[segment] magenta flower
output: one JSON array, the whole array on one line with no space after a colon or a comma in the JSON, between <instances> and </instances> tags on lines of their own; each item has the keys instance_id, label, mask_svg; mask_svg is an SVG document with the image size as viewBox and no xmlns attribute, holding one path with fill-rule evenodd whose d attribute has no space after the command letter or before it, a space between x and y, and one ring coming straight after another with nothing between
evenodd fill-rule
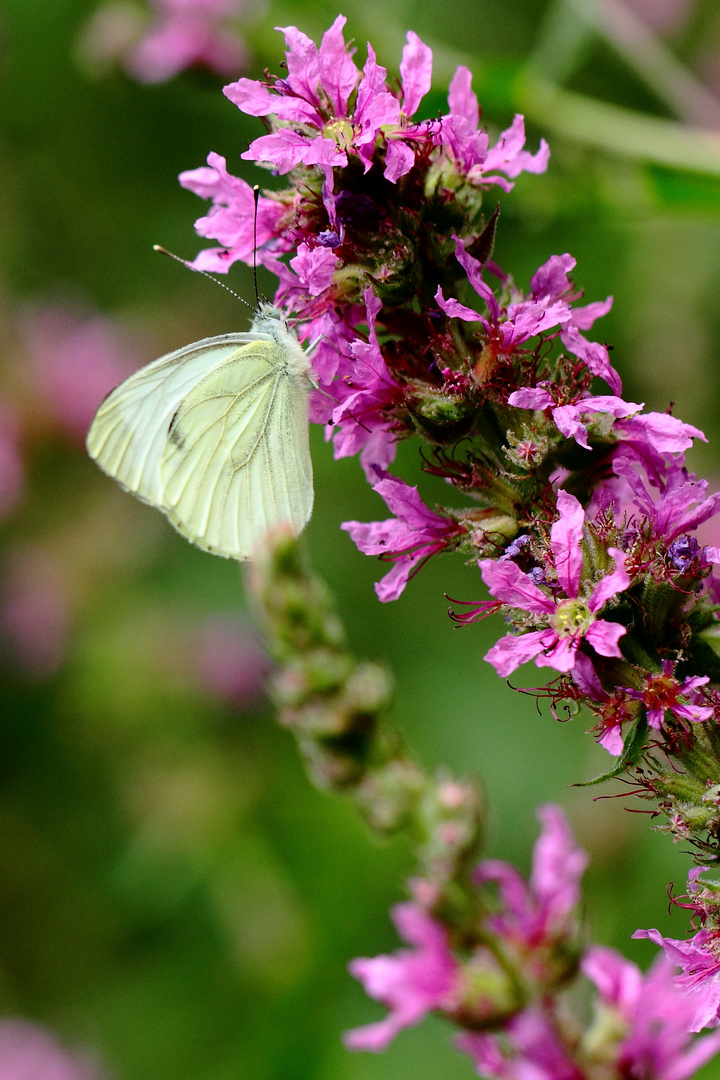
<instances>
[{"instance_id":1,"label":"magenta flower","mask_svg":"<svg viewBox=\"0 0 720 1080\"><path fill-rule=\"evenodd\" d=\"M477 98L471 88L472 74L465 66L459 66L450 84L448 98L449 114L441 118L434 139L435 144L443 147L455 163L458 170L469 182L480 185L496 184L506 191L512 190L513 185L508 178L514 178L524 171L539 174L546 170L550 153L547 143L542 138L539 150L533 155L524 149L525 141L524 118L517 113L510 128L502 132L495 147L489 149L488 135L479 128L480 111ZM505 172L505 177L493 175L493 171Z\"/></svg>"},{"instance_id":2,"label":"magenta flower","mask_svg":"<svg viewBox=\"0 0 720 1080\"><path fill-rule=\"evenodd\" d=\"M524 950L535 950L567 940L575 935L577 926L573 913L580 899L580 881L588 863L588 856L576 843L564 813L558 805L546 804L539 808L537 815L542 825L541 834L534 846L530 880L526 881L513 865L497 860L484 860L474 872L475 883L497 882L502 909L488 918L488 925L499 938Z\"/></svg>"},{"instance_id":3,"label":"magenta flower","mask_svg":"<svg viewBox=\"0 0 720 1080\"><path fill-rule=\"evenodd\" d=\"M446 315L468 321L481 322L498 352L508 353L532 337L570 321L573 315L567 304L551 295L545 295L538 299L533 296L520 302L512 303L505 308L501 308L489 286L482 279L482 264L466 252L464 240L456 239L456 257L466 271L469 280L478 295L487 304L489 319L452 298L446 300L439 286L435 299Z\"/></svg>"},{"instance_id":4,"label":"magenta flower","mask_svg":"<svg viewBox=\"0 0 720 1080\"><path fill-rule=\"evenodd\" d=\"M588 395L572 403L558 403L553 395L553 389L557 392L559 388L554 384L543 382L532 388L522 388L510 394L508 398L508 404L520 408L538 410L550 410L553 420L560 431L566 438L574 438L580 446L589 449L587 424L591 421L588 418L596 414L606 414L615 417L624 417L633 415L642 409L642 404L628 403L618 397L607 395L594 396Z\"/></svg>"},{"instance_id":5,"label":"magenta flower","mask_svg":"<svg viewBox=\"0 0 720 1080\"><path fill-rule=\"evenodd\" d=\"M96 409L105 395L142 363L138 341L106 317L87 314L57 305L30 311L23 316L21 328L28 356L27 377L32 383L35 398L47 414L51 423L76 439L83 440Z\"/></svg>"},{"instance_id":6,"label":"magenta flower","mask_svg":"<svg viewBox=\"0 0 720 1080\"><path fill-rule=\"evenodd\" d=\"M10 513L15 507L21 498L24 486L24 467L21 453L20 422L15 410L7 401L0 399L0 518Z\"/></svg>"},{"instance_id":7,"label":"magenta flower","mask_svg":"<svg viewBox=\"0 0 720 1080\"><path fill-rule=\"evenodd\" d=\"M714 516L720 508L720 492L707 496L707 481L699 480L680 465L665 470L663 489L656 496L649 492L631 461L624 457L616 457L613 463L614 472L626 481L633 501L643 516L643 523L650 525L652 537L668 545L682 534L694 529Z\"/></svg>"},{"instance_id":8,"label":"magenta flower","mask_svg":"<svg viewBox=\"0 0 720 1080\"><path fill-rule=\"evenodd\" d=\"M626 696L639 700L645 705L648 724L655 729L661 729L667 711L671 712L678 720L696 722L708 720L714 713L712 706L694 704L693 698L697 696L698 689L710 681L708 676L686 678L680 683L673 675L675 664L669 660L662 660L663 675L647 675L645 685L642 690L623 688ZM682 698L690 698L689 702L679 700Z\"/></svg>"},{"instance_id":9,"label":"magenta flower","mask_svg":"<svg viewBox=\"0 0 720 1080\"><path fill-rule=\"evenodd\" d=\"M0 1023L0 1077L4 1080L97 1080L99 1073L86 1061L65 1051L47 1031L40 1027L25 1021L16 1019L2 1019Z\"/></svg>"},{"instance_id":10,"label":"magenta flower","mask_svg":"<svg viewBox=\"0 0 720 1080\"><path fill-rule=\"evenodd\" d=\"M514 562L483 559L478 564L492 596L511 607L530 613L539 622L548 624L546 628L517 635L509 634L489 650L485 657L504 678L523 663L535 657L536 666L550 666L561 672L569 672L575 666L578 648L583 640L602 656L622 657L618 641L627 632L624 626L596 617L608 601L629 587L631 580L625 570L625 554L617 548L607 550L615 561L616 569L601 579L587 597L579 595L583 565L580 545L583 532L584 514L581 504L574 496L562 490L558 494L559 519L551 527L551 550L559 586L564 595L549 595L531 581Z\"/></svg>"},{"instance_id":11,"label":"magenta flower","mask_svg":"<svg viewBox=\"0 0 720 1080\"><path fill-rule=\"evenodd\" d=\"M271 662L251 629L241 621L226 614L214 614L205 619L191 631L191 657L182 659L189 669L194 671L197 682L202 691L239 709L253 709L262 699L266 680L272 668Z\"/></svg>"},{"instance_id":12,"label":"magenta flower","mask_svg":"<svg viewBox=\"0 0 720 1080\"><path fill-rule=\"evenodd\" d=\"M481 263L469 255L462 240L456 239L456 256L463 267L473 288L487 306L488 316L483 315L452 298L445 299L441 286L436 292L435 300L447 316L482 324L488 336L488 347L496 354L510 354L532 337L554 331L569 351L580 358L591 374L603 377L615 393L619 393L621 386L619 377L610 364L606 347L589 342L579 333L579 328L590 328L596 319L608 311L612 303L612 298L575 309L571 306L580 294L575 293L567 273L576 264L571 255L553 256L535 272L531 280L530 294L501 308L492 290L483 279Z\"/></svg>"},{"instance_id":13,"label":"magenta flower","mask_svg":"<svg viewBox=\"0 0 720 1080\"><path fill-rule=\"evenodd\" d=\"M126 68L141 82L148 83L166 82L184 70L194 67L205 67L227 78L247 66L248 52L242 39L221 21L240 12L244 6L244 0L155 0L158 13L157 20L125 59Z\"/></svg>"},{"instance_id":14,"label":"magenta flower","mask_svg":"<svg viewBox=\"0 0 720 1080\"><path fill-rule=\"evenodd\" d=\"M655 1080L687 1080L720 1050L720 1031L692 1041L689 1033L700 1028L694 1027L695 1005L691 995L683 992L673 974L673 963L660 956L645 975L633 964L611 949L595 946L587 951L582 963L582 971L595 984L604 1010L609 1010L617 1016L616 1046L603 1047L604 1059L612 1051L615 1075L627 1077L651 1077ZM606 1031L611 1030L606 1014L599 1021Z\"/></svg>"},{"instance_id":15,"label":"magenta flower","mask_svg":"<svg viewBox=\"0 0 720 1080\"><path fill-rule=\"evenodd\" d=\"M390 1012L384 1020L347 1032L344 1041L350 1050L383 1051L402 1028L415 1025L434 1009L449 1009L453 1007L453 997L458 987L459 967L448 945L446 930L418 905L409 902L396 905L392 913L399 934L415 948L399 950L393 954L353 960L349 966L350 973L360 980L367 993L387 1006Z\"/></svg>"},{"instance_id":16,"label":"magenta flower","mask_svg":"<svg viewBox=\"0 0 720 1080\"><path fill-rule=\"evenodd\" d=\"M394 407L404 402L404 389L390 373L381 353L376 332L376 318L382 307L381 301L368 289L365 294L369 341L355 339L349 347L355 363L344 378L335 382L332 391L339 403L332 412L332 425L327 435L333 438L335 458L353 456L361 450L360 459L369 482L374 485L377 479L375 468L385 469L395 459L396 441L392 432L392 413Z\"/></svg>"},{"instance_id":17,"label":"magenta flower","mask_svg":"<svg viewBox=\"0 0 720 1080\"><path fill-rule=\"evenodd\" d=\"M196 220L195 228L200 236L217 239L222 246L214 249L205 249L198 254L193 263L198 269L225 274L231 265L238 260L251 264L253 260L254 228L255 215L253 190L247 182L228 173L225 159L218 154L209 153L206 166L184 172L179 175L180 184L202 198L211 199L213 204L207 215ZM289 250L289 245L278 246L279 224L284 212L283 208L278 202L261 195L258 202L257 225L257 261L265 262L268 254L264 247L274 240L272 248L280 253Z\"/></svg>"},{"instance_id":18,"label":"magenta flower","mask_svg":"<svg viewBox=\"0 0 720 1080\"><path fill-rule=\"evenodd\" d=\"M383 136L387 141L385 177L394 182L407 172L414 164L414 150L403 142L423 130L407 124L430 85L432 53L413 32L409 32L401 63L402 89L400 100L386 87L386 70L378 65L372 48L368 45L368 57L361 76L352 59L352 52L345 43L342 32L346 19L339 15L318 46L294 27L285 27L287 77L266 83L243 79L226 87L225 93L233 103L250 115L273 115L281 122L301 125L301 131L284 126L254 141L242 156L247 159L268 163L284 174L299 165L329 167L347 165L350 152L360 156L366 172L370 167L376 140ZM353 114L348 112L349 98L357 87Z\"/></svg>"},{"instance_id":19,"label":"magenta flower","mask_svg":"<svg viewBox=\"0 0 720 1080\"><path fill-rule=\"evenodd\" d=\"M248 54L244 42L227 22L243 13L246 0L151 0L152 15L148 22L142 10L126 5L107 3L96 11L84 33L83 49L92 65L107 66L109 61L119 60L131 76L143 83L158 83L167 81L188 68L205 67L225 77L236 75L247 64Z\"/></svg>"},{"instance_id":20,"label":"magenta flower","mask_svg":"<svg viewBox=\"0 0 720 1080\"><path fill-rule=\"evenodd\" d=\"M57 558L50 552L36 545L19 548L7 557L1 584L0 617L0 634L4 641L4 646L12 661L29 675L38 678L47 678L57 671L66 657L72 626L72 606L70 592Z\"/></svg>"},{"instance_id":21,"label":"magenta flower","mask_svg":"<svg viewBox=\"0 0 720 1080\"><path fill-rule=\"evenodd\" d=\"M383 602L394 600L400 596L409 580L433 554L442 550L455 541L464 531L463 527L453 520L434 513L427 508L420 497L416 487L411 487L401 480L385 474L385 478L374 484L375 489L383 498L396 517L381 522L363 523L355 521L344 522L340 528L346 531L362 552L369 555L378 555L393 560L393 569L374 587L379 599Z\"/></svg>"},{"instance_id":22,"label":"magenta flower","mask_svg":"<svg viewBox=\"0 0 720 1080\"><path fill-rule=\"evenodd\" d=\"M480 1076L503 1080L586 1080L586 1075L573 1060L557 1026L555 1018L539 1009L526 1009L515 1016L506 1024L501 1038L494 1034L478 1033L466 1033L456 1039L455 1045L471 1057Z\"/></svg>"},{"instance_id":23,"label":"magenta flower","mask_svg":"<svg viewBox=\"0 0 720 1080\"><path fill-rule=\"evenodd\" d=\"M605 345L595 342L589 342L579 331L577 326L581 324L572 322L562 330L561 339L566 350L581 360L591 375L601 378L606 382L615 395L619 395L622 391L622 383L619 375L610 363L608 350Z\"/></svg>"},{"instance_id":24,"label":"magenta flower","mask_svg":"<svg viewBox=\"0 0 720 1080\"><path fill-rule=\"evenodd\" d=\"M676 985L682 989L691 1008L687 1020L687 1030L699 1031L706 1027L717 1027L720 1023L720 931L701 929L688 941L665 938L655 929L644 930L640 929L633 934L633 938L648 938L663 949L670 963L681 968L682 973L675 978Z\"/></svg>"}]
</instances>

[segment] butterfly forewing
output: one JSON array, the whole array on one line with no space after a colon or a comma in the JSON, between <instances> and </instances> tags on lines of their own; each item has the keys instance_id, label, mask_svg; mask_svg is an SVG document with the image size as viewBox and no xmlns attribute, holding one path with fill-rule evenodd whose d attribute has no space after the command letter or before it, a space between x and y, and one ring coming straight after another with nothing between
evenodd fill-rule
<instances>
[{"instance_id":1,"label":"butterfly forewing","mask_svg":"<svg viewBox=\"0 0 720 1080\"><path fill-rule=\"evenodd\" d=\"M160 464L171 421L182 401L200 380L255 336L238 333L202 340L163 357L132 375L106 397L98 409L87 438L88 451L104 471L113 477L124 487L149 503L163 508L163 494L160 476Z\"/></svg>"},{"instance_id":2,"label":"butterfly forewing","mask_svg":"<svg viewBox=\"0 0 720 1080\"><path fill-rule=\"evenodd\" d=\"M241 559L251 557L260 538L277 524L286 524L299 534L312 513L312 470L309 450L307 416L307 390L305 382L289 373L283 350L274 342L246 345L215 368L186 395L173 417L160 466L164 510L176 528L194 542L213 552Z\"/></svg>"}]
</instances>

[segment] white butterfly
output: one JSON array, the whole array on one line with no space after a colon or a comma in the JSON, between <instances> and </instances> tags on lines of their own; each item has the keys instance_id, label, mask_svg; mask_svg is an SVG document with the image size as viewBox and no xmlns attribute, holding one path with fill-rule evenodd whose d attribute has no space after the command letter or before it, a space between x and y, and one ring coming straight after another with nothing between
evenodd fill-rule
<instances>
[{"instance_id":1,"label":"white butterfly","mask_svg":"<svg viewBox=\"0 0 720 1080\"><path fill-rule=\"evenodd\" d=\"M308 358L280 312L269 304L260 304L250 331L207 338L164 356L130 376L103 400L90 427L86 442L90 456L125 489L163 511L175 528L196 545L215 554L237 559L249 559L269 530L284 523L297 535L309 521L314 501L308 427L308 393L314 382Z\"/></svg>"}]
</instances>

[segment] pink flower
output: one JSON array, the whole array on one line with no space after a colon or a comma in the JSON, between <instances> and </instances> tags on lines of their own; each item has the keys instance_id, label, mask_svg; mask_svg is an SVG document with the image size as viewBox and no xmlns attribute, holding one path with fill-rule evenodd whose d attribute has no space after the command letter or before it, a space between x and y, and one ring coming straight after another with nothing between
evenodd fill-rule
<instances>
[{"instance_id":1,"label":"pink flower","mask_svg":"<svg viewBox=\"0 0 720 1080\"><path fill-rule=\"evenodd\" d=\"M251 265L253 261L255 230L255 205L253 189L247 182L228 173L225 158L212 152L207 157L208 165L181 173L179 179L181 185L203 198L212 199L213 204L207 215L196 220L195 227L200 236L217 239L222 247L201 251L192 264L199 269L224 274L234 262L240 260ZM256 233L258 262L265 262L267 258L265 247L270 241L277 240L280 219L284 211L280 203L261 195L258 201ZM272 246L281 253L289 249L288 245L279 247L276 241Z\"/></svg>"},{"instance_id":2,"label":"pink flower","mask_svg":"<svg viewBox=\"0 0 720 1080\"><path fill-rule=\"evenodd\" d=\"M547 143L542 138L539 150L534 155L525 150L524 118L517 113L510 128L502 132L495 147L489 149L488 135L478 127L480 114L477 98L471 88L472 77L468 68L460 66L453 77L448 94L449 115L441 118L434 139L436 145L441 146L448 152L459 170L470 183L486 186L496 184L506 191L512 190L513 184L504 177L515 178L522 172L541 173L546 170L550 153ZM493 175L493 171L505 172L505 177Z\"/></svg>"},{"instance_id":3,"label":"pink flower","mask_svg":"<svg viewBox=\"0 0 720 1080\"><path fill-rule=\"evenodd\" d=\"M597 414L604 414L616 417L624 417L633 415L642 409L642 404L628 403L617 397L608 395L593 396L587 395L572 403L560 404L555 401L552 391L556 389L556 385L544 382L533 388L522 388L510 394L508 398L508 404L520 408L538 410L550 410L554 421L561 433L567 438L574 438L580 446L589 449L587 424L591 421L587 418Z\"/></svg>"},{"instance_id":4,"label":"pink flower","mask_svg":"<svg viewBox=\"0 0 720 1080\"><path fill-rule=\"evenodd\" d=\"M714 516L720 508L720 493L707 495L707 481L699 481L682 466L665 469L663 488L658 495L653 495L647 488L631 461L625 457L616 457L613 463L614 472L626 481L633 501L650 527L652 537L668 545L682 534L694 529Z\"/></svg>"},{"instance_id":5,"label":"pink flower","mask_svg":"<svg viewBox=\"0 0 720 1080\"><path fill-rule=\"evenodd\" d=\"M232 616L215 615L204 620L193 636L191 661L201 688L213 696L240 709L253 708L262 698L265 681L271 670L269 658L250 629Z\"/></svg>"},{"instance_id":6,"label":"pink flower","mask_svg":"<svg viewBox=\"0 0 720 1080\"><path fill-rule=\"evenodd\" d=\"M558 1030L555 1018L539 1009L526 1009L512 1018L505 1026L502 1039L493 1034L477 1033L465 1033L456 1040L457 1047L471 1056L480 1076L503 1080L586 1080L586 1075L574 1061Z\"/></svg>"},{"instance_id":7,"label":"pink flower","mask_svg":"<svg viewBox=\"0 0 720 1080\"><path fill-rule=\"evenodd\" d=\"M24 484L24 468L20 448L20 420L11 404L0 398L0 519L10 513L18 503L22 495Z\"/></svg>"},{"instance_id":8,"label":"pink flower","mask_svg":"<svg viewBox=\"0 0 720 1080\"><path fill-rule=\"evenodd\" d=\"M205 67L227 78L247 66L248 54L244 43L238 35L220 24L218 14L211 10L204 10L202 0L196 0L193 11L186 3L183 10L167 11L134 48L125 61L128 71L142 83L158 83L168 81L184 70L194 67ZM236 4L225 7L240 7Z\"/></svg>"},{"instance_id":9,"label":"pink flower","mask_svg":"<svg viewBox=\"0 0 720 1080\"><path fill-rule=\"evenodd\" d=\"M720 1031L696 1040L691 1040L690 1031L699 1029L694 1026L695 1005L691 994L685 994L672 974L673 964L664 957L659 957L645 975L633 964L611 949L595 946L587 951L582 963L582 971L596 986L603 1009L615 1013L618 1021L615 1047L603 1048L605 1056L612 1050L615 1075L630 1077L652 1077L656 1080L687 1080L720 1049ZM608 1020L605 1016L600 1022L608 1030Z\"/></svg>"},{"instance_id":10,"label":"pink flower","mask_svg":"<svg viewBox=\"0 0 720 1080\"><path fill-rule=\"evenodd\" d=\"M142 363L138 343L108 318L98 315L89 315L58 305L29 311L22 320L22 328L29 359L27 374L32 381L36 397L56 424L78 440L83 440L97 407L105 395Z\"/></svg>"},{"instance_id":11,"label":"pink flower","mask_svg":"<svg viewBox=\"0 0 720 1080\"><path fill-rule=\"evenodd\" d=\"M99 1075L89 1063L65 1051L50 1034L40 1027L22 1020L4 1018L0 1023L0 1080L97 1080Z\"/></svg>"},{"instance_id":12,"label":"pink flower","mask_svg":"<svg viewBox=\"0 0 720 1080\"><path fill-rule=\"evenodd\" d=\"M452 543L464 530L456 521L434 513L427 508L420 497L416 487L411 487L402 480L387 475L373 486L397 517L383 521L365 524L355 521L344 522L341 527L365 554L382 556L393 560L393 568L374 588L381 602L393 601L401 595L410 577L414 576L429 557Z\"/></svg>"},{"instance_id":13,"label":"pink flower","mask_svg":"<svg viewBox=\"0 0 720 1080\"><path fill-rule=\"evenodd\" d=\"M8 561L0 588L0 635L4 640L5 649L19 667L32 676L44 678L56 673L65 658L70 634L72 613L68 587L56 558L39 547L27 547L16 551Z\"/></svg>"},{"instance_id":14,"label":"pink flower","mask_svg":"<svg viewBox=\"0 0 720 1080\"><path fill-rule=\"evenodd\" d=\"M534 847L530 880L526 881L512 865L498 860L486 860L479 865L474 874L475 883L496 882L500 891L501 911L488 917L488 925L499 938L528 950L534 950L560 942L574 936L578 928L573 913L580 899L580 881L588 862L588 855L577 845L562 809L554 804L546 804L539 808L537 815L542 825L542 832Z\"/></svg>"},{"instance_id":15,"label":"pink flower","mask_svg":"<svg viewBox=\"0 0 720 1080\"><path fill-rule=\"evenodd\" d=\"M645 685L642 690L623 688L626 696L639 700L645 705L648 723L652 728L659 729L663 726L666 711L671 712L678 720L696 722L708 720L714 713L712 706L700 706L692 701L698 689L710 681L708 676L686 678L680 683L673 675L675 664L669 660L662 660L663 675L647 675ZM690 703L679 700L682 698L690 698Z\"/></svg>"},{"instance_id":16,"label":"pink flower","mask_svg":"<svg viewBox=\"0 0 720 1080\"><path fill-rule=\"evenodd\" d=\"M433 1010L452 1007L453 994L457 990L459 967L448 945L446 930L418 905L409 902L394 906L392 917L402 938L415 948L397 950L394 954L353 960L349 966L350 973L360 980L367 993L387 1006L391 1010L385 1020L346 1032L344 1041L350 1050L383 1051L402 1028L415 1025Z\"/></svg>"},{"instance_id":17,"label":"pink flower","mask_svg":"<svg viewBox=\"0 0 720 1080\"><path fill-rule=\"evenodd\" d=\"M224 21L239 16L245 6L245 0L152 0L154 15L147 26L142 12L118 3L107 3L95 13L84 33L84 51L92 64L105 66L109 61L119 59L131 76L143 83L162 83L191 67L204 67L228 77L235 74L247 64L248 55L244 42Z\"/></svg>"},{"instance_id":18,"label":"pink flower","mask_svg":"<svg viewBox=\"0 0 720 1080\"><path fill-rule=\"evenodd\" d=\"M374 484L376 480L375 468L385 469L395 458L395 439L392 433L392 415L394 407L404 402L404 389L391 374L382 356L376 333L376 318L383 304L368 288L364 295L366 306L369 341L355 339L350 346L354 364L346 376L333 385L333 394L340 402L332 412L332 425L328 434L333 438L335 458L353 456L362 450L360 459L369 482Z\"/></svg>"},{"instance_id":19,"label":"pink flower","mask_svg":"<svg viewBox=\"0 0 720 1080\"><path fill-rule=\"evenodd\" d=\"M551 550L561 594L551 596L536 585L511 561L479 560L483 578L494 598L534 615L538 621L548 623L547 628L505 637L489 650L484 658L494 665L499 675L505 677L527 660L534 658L537 666L550 666L561 672L570 672L575 665L579 645L584 640L603 656L622 657L618 641L627 632L624 626L597 618L598 613L610 599L629 587L631 580L625 570L625 554L617 548L610 548L609 553L615 561L616 569L601 579L586 598L579 594L583 564L580 544L583 532L584 514L581 504L574 496L562 490L558 494L559 519L551 527Z\"/></svg>"},{"instance_id":20,"label":"pink flower","mask_svg":"<svg viewBox=\"0 0 720 1080\"><path fill-rule=\"evenodd\" d=\"M574 292L567 272L575 266L575 259L568 254L551 256L532 276L530 294L501 308L493 292L482 278L482 265L467 252L463 241L456 238L456 256L463 267L473 288L487 306L488 316L482 315L452 298L446 299L440 286L434 298L446 315L466 321L481 322L488 336L488 345L496 354L509 354L531 338L552 331L560 334L563 344L586 365L591 374L602 376L616 393L621 385L618 375L610 365L605 347L586 341L577 328L590 328L595 320L610 309L612 298L576 309L571 306L580 294Z\"/></svg>"},{"instance_id":21,"label":"pink flower","mask_svg":"<svg viewBox=\"0 0 720 1080\"><path fill-rule=\"evenodd\" d=\"M310 296L316 296L325 291L331 284L334 271L341 263L335 256L331 248L321 247L310 248L309 244L301 243L298 247L296 256L290 260L290 266L297 275L301 286L305 289Z\"/></svg>"},{"instance_id":22,"label":"pink flower","mask_svg":"<svg viewBox=\"0 0 720 1080\"><path fill-rule=\"evenodd\" d=\"M442 288L438 288L435 298L440 307L448 316L481 323L499 351L508 353L532 337L570 321L572 314L566 303L548 295L538 299L533 296L526 300L508 305L506 309L501 309L492 291L482 278L482 265L466 251L464 240L456 239L456 257L466 271L469 280L476 292L487 305L490 318L481 315L452 298L447 300L443 297Z\"/></svg>"},{"instance_id":23,"label":"pink flower","mask_svg":"<svg viewBox=\"0 0 720 1080\"><path fill-rule=\"evenodd\" d=\"M675 978L675 984L683 990L690 1007L686 1020L687 1030L699 1031L706 1027L716 1027L720 1022L720 931L701 929L688 941L665 938L655 929L644 930L640 929L633 934L633 938L648 938L663 949L670 963L682 969L682 974Z\"/></svg>"},{"instance_id":24,"label":"pink flower","mask_svg":"<svg viewBox=\"0 0 720 1080\"><path fill-rule=\"evenodd\" d=\"M224 88L227 96L243 111L252 115L274 115L281 121L302 125L301 131L285 126L255 140L242 157L271 164L282 174L300 165L320 165L324 170L348 164L349 154L360 156L366 172L370 167L377 138L386 138L385 177L394 183L414 165L414 150L405 142L422 136L422 129L408 123L430 85L432 53L413 32L409 31L400 66L402 81L400 100L386 87L386 70L378 65L371 47L362 74L357 69L341 32L347 19L339 15L318 46L294 27L285 28L287 77L266 84L244 78ZM349 98L357 86L354 111L348 112Z\"/></svg>"}]
</instances>

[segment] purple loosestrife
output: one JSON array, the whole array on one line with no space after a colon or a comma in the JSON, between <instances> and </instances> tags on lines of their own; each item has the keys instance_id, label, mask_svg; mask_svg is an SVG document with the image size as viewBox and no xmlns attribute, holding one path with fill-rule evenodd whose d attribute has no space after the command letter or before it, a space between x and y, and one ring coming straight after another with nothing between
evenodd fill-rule
<instances>
[{"instance_id":1,"label":"purple loosestrife","mask_svg":"<svg viewBox=\"0 0 720 1080\"><path fill-rule=\"evenodd\" d=\"M608 776L628 772L635 793L656 802L674 836L691 842L699 862L720 860L720 580L714 573L720 550L700 545L693 531L720 511L720 496L687 471L684 455L703 432L675 416L626 401L607 343L590 339L613 299L587 301L575 284L573 255L550 253L525 285L492 257L503 205L520 173L540 174L549 165L547 144L528 152L521 116L491 146L466 67L459 67L450 84L447 112L428 119L423 100L432 86L432 50L409 31L396 80L388 78L369 43L362 68L339 15L318 46L296 27L285 27L285 73L237 81L224 88L230 103L264 121L266 129L241 156L272 173L274 183L260 194L255 228L253 190L216 155L180 177L183 185L211 203L196 231L218 245L198 253L195 266L226 273L235 262L256 259L280 279L275 300L303 341L313 341L312 362L318 386L310 401L310 421L323 425L336 457L355 456L394 516L384 521L343 524L361 551L393 564L376 588L381 601L395 600L429 557L454 551L477 566L492 598L460 602L464 626L500 610L510 626L486 656L503 678L527 661L553 669L554 680L538 693L573 712L585 704L600 742L617 760ZM613 1030L573 1037L555 999L581 957L572 913L583 863L555 811L547 811L530 883L500 862L481 864L462 917L423 899L434 891L417 886L414 900L396 910L399 929L412 947L393 956L355 962L354 973L390 1011L385 1021L350 1035L351 1045L379 1049L399 1030L435 1010L467 1030L463 1044L485 1075L509 1077L639 1077L683 1080L716 1044L687 1041L689 1011L679 1003L691 977L705 989L703 1024L717 1015L715 950L720 920L705 913L696 937L673 955L686 957L684 984L659 965L644 978L611 954L593 953L585 964ZM398 441L414 439L420 446L424 471L453 487L453 509L429 505L422 487L393 474ZM329 743L315 754L324 780L348 784L363 768Z\"/></svg>"},{"instance_id":2,"label":"purple loosestrife","mask_svg":"<svg viewBox=\"0 0 720 1080\"><path fill-rule=\"evenodd\" d=\"M421 905L425 898L432 903L433 892L421 881L412 882L416 900L396 907L392 915L401 934L414 948L386 956L352 961L349 971L361 981L368 994L384 1003L390 1011L386 1019L346 1034L346 1044L354 1050L383 1050L400 1029L415 1024L431 1011L445 1015L462 1028L504 1022L536 997L554 994L576 972L579 953L576 909L580 896L579 884L588 858L577 846L560 807L548 804L538 811L543 830L535 846L531 879L527 882L511 865L493 859L480 863L472 877L481 913L477 924L460 934L450 931Z\"/></svg>"},{"instance_id":3,"label":"purple loosestrife","mask_svg":"<svg viewBox=\"0 0 720 1080\"><path fill-rule=\"evenodd\" d=\"M512 608L526 612L535 623L544 624L543 628L518 635L507 635L485 655L501 676L507 676L525 661L535 657L536 666L550 666L561 672L570 672L574 667L579 646L584 643L603 656L622 657L618 642L627 629L623 625L597 617L606 605L629 586L631 581L624 568L625 554L614 547L608 548L608 554L615 560L615 569L592 587L581 589L583 566L581 546L584 522L583 507L573 495L561 490L558 496L559 519L552 525L548 558L556 579L548 592L544 591L530 580L513 561L480 560L480 569L493 597Z\"/></svg>"}]
</instances>

